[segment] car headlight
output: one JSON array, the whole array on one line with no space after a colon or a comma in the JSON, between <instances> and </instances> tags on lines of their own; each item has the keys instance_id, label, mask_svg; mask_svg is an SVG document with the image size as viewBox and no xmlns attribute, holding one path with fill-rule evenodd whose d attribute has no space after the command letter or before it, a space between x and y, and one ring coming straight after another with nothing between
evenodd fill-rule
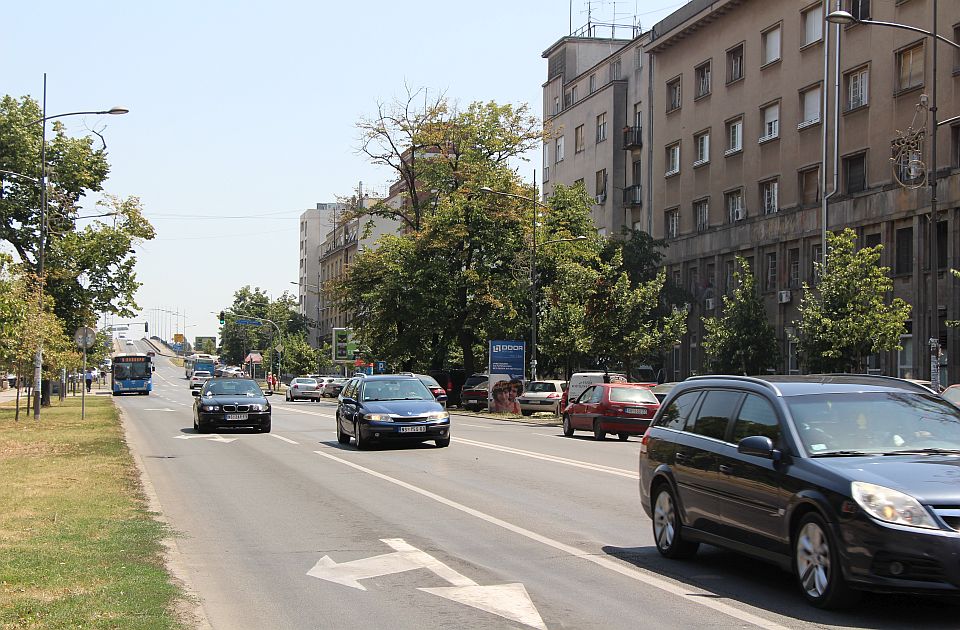
<instances>
[{"instance_id":1,"label":"car headlight","mask_svg":"<svg viewBox=\"0 0 960 630\"><path fill-rule=\"evenodd\" d=\"M866 482L854 481L851 485L852 496L859 506L871 516L881 521L918 528L939 529L939 527L924 507L912 496L889 488Z\"/></svg>"},{"instance_id":2,"label":"car headlight","mask_svg":"<svg viewBox=\"0 0 960 630\"><path fill-rule=\"evenodd\" d=\"M450 416L447 411L433 411L435 412L430 412L426 414L427 419L428 418L437 420L448 419Z\"/></svg>"},{"instance_id":3,"label":"car headlight","mask_svg":"<svg viewBox=\"0 0 960 630\"><path fill-rule=\"evenodd\" d=\"M378 422L391 422L394 420L388 414L374 413L366 415L366 419L369 421Z\"/></svg>"},{"instance_id":4,"label":"car headlight","mask_svg":"<svg viewBox=\"0 0 960 630\"><path fill-rule=\"evenodd\" d=\"M261 411L265 411L266 407L265 405L259 404L253 404L249 405L249 411L255 411L259 412Z\"/></svg>"},{"instance_id":5,"label":"car headlight","mask_svg":"<svg viewBox=\"0 0 960 630\"><path fill-rule=\"evenodd\" d=\"M203 405L202 408L203 411L217 411L219 410L219 406L217 405Z\"/></svg>"}]
</instances>

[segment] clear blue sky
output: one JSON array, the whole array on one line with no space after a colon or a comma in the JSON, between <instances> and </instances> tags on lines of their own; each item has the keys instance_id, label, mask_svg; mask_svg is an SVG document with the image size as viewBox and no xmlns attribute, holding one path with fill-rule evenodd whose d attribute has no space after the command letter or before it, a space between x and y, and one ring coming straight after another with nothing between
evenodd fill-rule
<instances>
[{"instance_id":1,"label":"clear blue sky","mask_svg":"<svg viewBox=\"0 0 960 630\"><path fill-rule=\"evenodd\" d=\"M3 94L41 98L43 73L47 72L47 114L124 106L131 110L126 116L64 118L69 133L82 135L87 127L104 125L112 171L104 189L113 195L139 196L158 237L138 248L139 306L185 311L188 337L217 334L216 312L230 304L234 290L249 283L278 297L298 279L298 216L304 210L352 193L359 181L376 190L390 184L390 173L373 167L357 154L357 119L374 114L377 102L404 96L404 84L443 92L463 105L476 100L529 104L536 115L541 114L541 85L547 76L542 51L570 32L570 0L486 0L482 3L423 0L403 3L378 0L342 1L191 1L142 2L56 0L6 3L0 49ZM631 22L635 13L645 30L683 4L680 0L593 2L594 21ZM586 23L586 1L572 2L573 29ZM538 154L519 169L525 179L539 165Z\"/></svg>"}]
</instances>

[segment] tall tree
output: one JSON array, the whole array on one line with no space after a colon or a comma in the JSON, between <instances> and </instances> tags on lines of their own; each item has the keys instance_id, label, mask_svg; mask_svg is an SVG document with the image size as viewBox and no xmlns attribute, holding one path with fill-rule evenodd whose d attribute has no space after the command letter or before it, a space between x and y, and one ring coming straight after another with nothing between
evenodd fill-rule
<instances>
[{"instance_id":1,"label":"tall tree","mask_svg":"<svg viewBox=\"0 0 960 630\"><path fill-rule=\"evenodd\" d=\"M723 295L723 315L703 318L705 333L703 343L707 357L709 370L715 373L753 375L764 374L768 369L775 369L781 357L774 328L769 322L763 301L756 289L755 278L748 263L744 258L737 256L734 274L735 287L732 295Z\"/></svg>"},{"instance_id":2,"label":"tall tree","mask_svg":"<svg viewBox=\"0 0 960 630\"><path fill-rule=\"evenodd\" d=\"M815 288L805 284L800 309L801 320L797 322L801 363L811 372L864 372L868 355L900 348L900 336L906 332L905 323L910 314L911 306L898 297L888 303L887 296L894 286L887 267L878 266L882 245L855 249L856 233L848 228L840 233L828 233L828 265L825 271L818 260L815 264L821 280Z\"/></svg>"}]
</instances>

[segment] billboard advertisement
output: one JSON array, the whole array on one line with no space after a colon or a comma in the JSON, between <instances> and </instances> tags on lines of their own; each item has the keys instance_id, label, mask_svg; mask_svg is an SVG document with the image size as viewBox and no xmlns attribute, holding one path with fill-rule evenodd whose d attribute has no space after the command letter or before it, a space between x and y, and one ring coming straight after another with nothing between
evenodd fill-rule
<instances>
[{"instance_id":1,"label":"billboard advertisement","mask_svg":"<svg viewBox=\"0 0 960 630\"><path fill-rule=\"evenodd\" d=\"M488 385L488 408L495 413L511 413L520 414L520 408L517 398L523 393L525 369L525 353L526 347L524 341L493 340L489 342Z\"/></svg>"},{"instance_id":2,"label":"billboard advertisement","mask_svg":"<svg viewBox=\"0 0 960 630\"><path fill-rule=\"evenodd\" d=\"M332 344L332 360L335 362L353 362L356 354L356 344L353 340L352 335L352 329L348 328L334 328L332 332L333 343Z\"/></svg>"}]
</instances>

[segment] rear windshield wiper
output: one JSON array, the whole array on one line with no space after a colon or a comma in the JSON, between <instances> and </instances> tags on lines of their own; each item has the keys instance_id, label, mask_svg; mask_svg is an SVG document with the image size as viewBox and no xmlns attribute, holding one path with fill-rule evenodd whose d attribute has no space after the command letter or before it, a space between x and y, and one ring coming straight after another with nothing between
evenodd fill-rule
<instances>
[{"instance_id":1,"label":"rear windshield wiper","mask_svg":"<svg viewBox=\"0 0 960 630\"><path fill-rule=\"evenodd\" d=\"M870 452L855 450L836 450L834 451L820 452L812 454L811 457L827 457L831 456L846 457L871 456L881 454L877 452Z\"/></svg>"},{"instance_id":2,"label":"rear windshield wiper","mask_svg":"<svg viewBox=\"0 0 960 630\"><path fill-rule=\"evenodd\" d=\"M960 454L960 449L929 448L920 448L916 449L905 449L883 453L885 455L919 454Z\"/></svg>"}]
</instances>

